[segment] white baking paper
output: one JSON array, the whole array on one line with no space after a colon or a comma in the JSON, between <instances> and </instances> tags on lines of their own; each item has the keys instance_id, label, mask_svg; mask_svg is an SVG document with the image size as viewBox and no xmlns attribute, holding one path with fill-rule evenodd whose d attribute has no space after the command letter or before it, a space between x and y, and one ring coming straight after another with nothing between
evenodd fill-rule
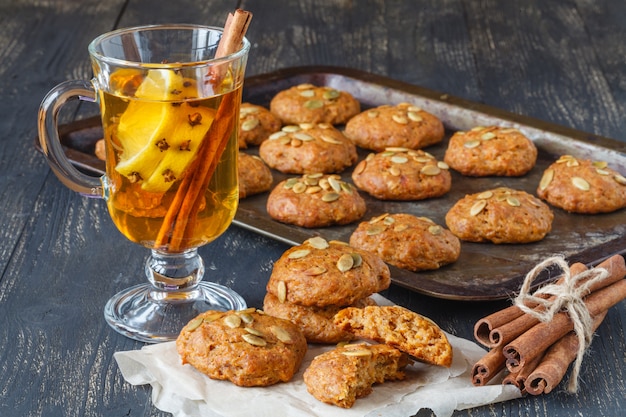
<instances>
[{"instance_id":1,"label":"white baking paper","mask_svg":"<svg viewBox=\"0 0 626 417\"><path fill-rule=\"evenodd\" d=\"M124 379L134 385L150 384L152 388L152 401L158 409L171 413L176 417L274 417L278 415L291 417L332 416L346 417L367 416L406 417L415 415L421 408L430 408L437 417L450 417L454 411L518 398L522 395L514 385L501 385L501 378L492 380L491 385L476 387L471 383L472 366L485 355L486 351L473 342L447 334L453 349L453 362L451 368L446 368L418 363L407 367L407 379L375 385L372 394L357 400L352 408L346 409L322 403L308 393L303 380L303 373L315 356L334 347L331 346L310 345L299 371L290 382L277 384L269 387L243 388L226 381L212 380L189 365L182 365L173 342L145 346L141 350L118 352L114 355Z\"/></svg>"}]
</instances>

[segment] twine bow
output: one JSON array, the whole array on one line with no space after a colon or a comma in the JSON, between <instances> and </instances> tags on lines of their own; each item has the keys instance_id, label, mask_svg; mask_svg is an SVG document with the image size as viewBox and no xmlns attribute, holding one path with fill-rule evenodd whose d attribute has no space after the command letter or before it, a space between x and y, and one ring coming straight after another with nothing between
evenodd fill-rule
<instances>
[{"instance_id":1,"label":"twine bow","mask_svg":"<svg viewBox=\"0 0 626 417\"><path fill-rule=\"evenodd\" d=\"M551 257L536 265L526 276L519 293L514 302L521 310L543 322L551 321L554 315L562 311L567 312L573 323L575 333L578 339L578 351L568 386L568 392L576 393L578 386L578 378L584 355L591 342L593 334L592 319L583 299L590 292L589 287L596 282L604 279L609 275L607 270L603 268L593 268L573 276L567 263L562 257ZM563 282L556 284L547 284L530 295L530 288L534 280L541 271L553 265L558 266L563 272ZM526 305L537 305L544 308L532 309Z\"/></svg>"}]
</instances>

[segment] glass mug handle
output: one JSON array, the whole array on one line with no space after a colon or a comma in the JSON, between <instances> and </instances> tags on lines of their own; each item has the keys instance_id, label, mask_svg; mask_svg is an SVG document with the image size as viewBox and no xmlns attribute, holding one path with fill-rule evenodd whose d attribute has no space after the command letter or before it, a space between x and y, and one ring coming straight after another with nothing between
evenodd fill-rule
<instances>
[{"instance_id":1,"label":"glass mug handle","mask_svg":"<svg viewBox=\"0 0 626 417\"><path fill-rule=\"evenodd\" d=\"M76 99L92 102L97 102L95 89L91 82L80 80L70 80L62 83L53 88L43 99L39 109L38 126L39 142L49 165L53 172L65 186L87 197L104 198L102 179L86 175L73 166L65 155L58 133L58 115L62 106L69 101Z\"/></svg>"}]
</instances>

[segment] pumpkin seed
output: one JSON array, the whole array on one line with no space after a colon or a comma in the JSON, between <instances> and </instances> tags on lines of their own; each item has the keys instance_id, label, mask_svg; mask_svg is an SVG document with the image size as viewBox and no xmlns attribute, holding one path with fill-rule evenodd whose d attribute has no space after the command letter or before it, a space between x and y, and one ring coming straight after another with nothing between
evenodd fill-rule
<instances>
[{"instance_id":1,"label":"pumpkin seed","mask_svg":"<svg viewBox=\"0 0 626 417\"><path fill-rule=\"evenodd\" d=\"M311 251L308 249L300 249L292 252L288 254L288 259L300 259L305 257L310 254Z\"/></svg>"},{"instance_id":2,"label":"pumpkin seed","mask_svg":"<svg viewBox=\"0 0 626 417\"><path fill-rule=\"evenodd\" d=\"M449 165L443 161L438 161L437 164L438 167L443 170L447 170L449 169Z\"/></svg>"},{"instance_id":3,"label":"pumpkin seed","mask_svg":"<svg viewBox=\"0 0 626 417\"><path fill-rule=\"evenodd\" d=\"M315 94L314 90L304 90L299 93L300 96L307 98L313 97Z\"/></svg>"},{"instance_id":4,"label":"pumpkin seed","mask_svg":"<svg viewBox=\"0 0 626 417\"><path fill-rule=\"evenodd\" d=\"M309 83L302 83L298 85L297 84L296 89L301 90L312 89L316 87L313 84Z\"/></svg>"},{"instance_id":5,"label":"pumpkin seed","mask_svg":"<svg viewBox=\"0 0 626 417\"><path fill-rule=\"evenodd\" d=\"M470 209L470 214L471 216L475 216L479 214L486 206L488 201L484 200L478 200Z\"/></svg>"},{"instance_id":6,"label":"pumpkin seed","mask_svg":"<svg viewBox=\"0 0 626 417\"><path fill-rule=\"evenodd\" d=\"M398 224L400 225L396 225L393 230L395 231L393 232L400 232L404 231L408 229L408 225L404 224Z\"/></svg>"},{"instance_id":7,"label":"pumpkin seed","mask_svg":"<svg viewBox=\"0 0 626 417\"><path fill-rule=\"evenodd\" d=\"M244 117L250 114L255 114L259 112L260 111L258 107L247 106L243 106L243 104L240 109L240 117Z\"/></svg>"},{"instance_id":8,"label":"pumpkin seed","mask_svg":"<svg viewBox=\"0 0 626 417\"><path fill-rule=\"evenodd\" d=\"M405 116L397 114L393 114L395 115L392 115L392 120L397 123L400 124L408 124L409 121L408 120Z\"/></svg>"},{"instance_id":9,"label":"pumpkin seed","mask_svg":"<svg viewBox=\"0 0 626 417\"><path fill-rule=\"evenodd\" d=\"M369 222L371 224L377 223L377 222L386 218L386 217L390 215L388 213L384 213L384 214L378 216L371 219Z\"/></svg>"},{"instance_id":10,"label":"pumpkin seed","mask_svg":"<svg viewBox=\"0 0 626 417\"><path fill-rule=\"evenodd\" d=\"M521 204L519 200L515 197L511 196L506 197L506 201L510 206L515 207L519 207Z\"/></svg>"},{"instance_id":11,"label":"pumpkin seed","mask_svg":"<svg viewBox=\"0 0 626 417\"><path fill-rule=\"evenodd\" d=\"M319 186L315 185L315 186L308 187L305 192L308 194L314 194L321 191L323 189Z\"/></svg>"},{"instance_id":12,"label":"pumpkin seed","mask_svg":"<svg viewBox=\"0 0 626 417\"><path fill-rule=\"evenodd\" d=\"M283 281L279 281L278 280L276 289L277 291L277 297L280 303L284 303L286 301L287 293L287 287L285 282Z\"/></svg>"},{"instance_id":13,"label":"pumpkin seed","mask_svg":"<svg viewBox=\"0 0 626 417\"><path fill-rule=\"evenodd\" d=\"M310 238L306 241L310 246L311 246L317 249L324 250L322 249L326 249L329 247L329 243L323 238L318 236Z\"/></svg>"},{"instance_id":14,"label":"pumpkin seed","mask_svg":"<svg viewBox=\"0 0 626 417\"><path fill-rule=\"evenodd\" d=\"M375 110L371 110L367 112L367 116L370 118L375 118L379 115L379 111Z\"/></svg>"},{"instance_id":15,"label":"pumpkin seed","mask_svg":"<svg viewBox=\"0 0 626 417\"><path fill-rule=\"evenodd\" d=\"M267 344L266 340L261 337L251 334L247 333L242 335L242 339L248 343L254 346L261 347L265 347Z\"/></svg>"},{"instance_id":16,"label":"pumpkin seed","mask_svg":"<svg viewBox=\"0 0 626 417\"><path fill-rule=\"evenodd\" d=\"M301 182L298 182L292 186L292 191L297 194L303 193L306 189L307 188L306 184L305 184Z\"/></svg>"},{"instance_id":17,"label":"pumpkin seed","mask_svg":"<svg viewBox=\"0 0 626 417\"><path fill-rule=\"evenodd\" d=\"M291 139L290 143L289 141L290 146L294 147L298 147L302 146L303 142L301 140L297 139L293 138L295 139Z\"/></svg>"},{"instance_id":18,"label":"pumpkin seed","mask_svg":"<svg viewBox=\"0 0 626 417\"><path fill-rule=\"evenodd\" d=\"M372 354L371 350L364 348L363 349L345 350L340 353L344 355L352 357L360 357L371 356Z\"/></svg>"},{"instance_id":19,"label":"pumpkin seed","mask_svg":"<svg viewBox=\"0 0 626 417\"><path fill-rule=\"evenodd\" d=\"M354 261L353 257L349 254L343 254L339 259L337 262L336 266L341 272L345 272L350 270L353 266L354 265Z\"/></svg>"},{"instance_id":20,"label":"pumpkin seed","mask_svg":"<svg viewBox=\"0 0 626 417\"><path fill-rule=\"evenodd\" d=\"M396 176L396 177L401 175L401 173L400 169L396 166L393 166L389 168L388 171L392 176Z\"/></svg>"},{"instance_id":21,"label":"pumpkin seed","mask_svg":"<svg viewBox=\"0 0 626 417\"><path fill-rule=\"evenodd\" d=\"M587 181L580 177L572 177L571 181L574 186L579 189L584 191L588 191L590 189L590 185Z\"/></svg>"},{"instance_id":22,"label":"pumpkin seed","mask_svg":"<svg viewBox=\"0 0 626 417\"><path fill-rule=\"evenodd\" d=\"M250 314L246 312L240 312L239 315L241 319L245 324L249 324L253 322L254 321L254 317Z\"/></svg>"},{"instance_id":23,"label":"pumpkin seed","mask_svg":"<svg viewBox=\"0 0 626 417\"><path fill-rule=\"evenodd\" d=\"M244 131L250 131L257 127L260 123L260 122L258 118L251 118L247 119L242 123L241 128Z\"/></svg>"},{"instance_id":24,"label":"pumpkin seed","mask_svg":"<svg viewBox=\"0 0 626 417\"><path fill-rule=\"evenodd\" d=\"M425 156L416 156L413 158L416 162L423 163L427 163L431 161L433 159Z\"/></svg>"},{"instance_id":25,"label":"pumpkin seed","mask_svg":"<svg viewBox=\"0 0 626 417\"><path fill-rule=\"evenodd\" d=\"M310 141L314 140L314 137L310 135L303 132L295 132L293 135L293 137L304 142Z\"/></svg>"},{"instance_id":26,"label":"pumpkin seed","mask_svg":"<svg viewBox=\"0 0 626 417\"><path fill-rule=\"evenodd\" d=\"M480 145L480 141L476 140L471 140L466 142L465 141L464 146L465 148L472 149L477 147Z\"/></svg>"},{"instance_id":27,"label":"pumpkin seed","mask_svg":"<svg viewBox=\"0 0 626 417\"><path fill-rule=\"evenodd\" d=\"M333 202L339 199L339 194L335 192L329 192L325 194L324 194L321 199L325 202Z\"/></svg>"},{"instance_id":28,"label":"pumpkin seed","mask_svg":"<svg viewBox=\"0 0 626 417\"><path fill-rule=\"evenodd\" d=\"M385 230L385 227L378 225L373 225L375 226L371 226L367 229L366 234L369 236L373 236L377 235L381 233Z\"/></svg>"},{"instance_id":29,"label":"pumpkin seed","mask_svg":"<svg viewBox=\"0 0 626 417\"><path fill-rule=\"evenodd\" d=\"M304 274L308 276L317 276L327 272L327 268L320 266L314 266L304 271Z\"/></svg>"},{"instance_id":30,"label":"pumpkin seed","mask_svg":"<svg viewBox=\"0 0 626 417\"><path fill-rule=\"evenodd\" d=\"M383 223L389 225L395 223L396 219L390 216L386 216L383 220Z\"/></svg>"},{"instance_id":31,"label":"pumpkin seed","mask_svg":"<svg viewBox=\"0 0 626 417\"><path fill-rule=\"evenodd\" d=\"M204 322L203 318L199 317L196 317L187 324L187 331L191 331L190 332L195 330Z\"/></svg>"},{"instance_id":32,"label":"pumpkin seed","mask_svg":"<svg viewBox=\"0 0 626 417\"><path fill-rule=\"evenodd\" d=\"M283 186L284 188L289 189L293 187L299 180L296 178L291 178L287 180L286 180Z\"/></svg>"},{"instance_id":33,"label":"pumpkin seed","mask_svg":"<svg viewBox=\"0 0 626 417\"><path fill-rule=\"evenodd\" d=\"M419 107L414 105L410 105L407 110L413 112L419 112L423 110Z\"/></svg>"},{"instance_id":34,"label":"pumpkin seed","mask_svg":"<svg viewBox=\"0 0 626 417\"><path fill-rule=\"evenodd\" d=\"M481 126L477 126L473 128L469 131L480 131L485 129L485 127Z\"/></svg>"},{"instance_id":35,"label":"pumpkin seed","mask_svg":"<svg viewBox=\"0 0 626 417\"><path fill-rule=\"evenodd\" d=\"M395 155L390 158L390 160L394 163L399 164L403 164L407 162L408 162L408 158L405 156L399 155Z\"/></svg>"},{"instance_id":36,"label":"pumpkin seed","mask_svg":"<svg viewBox=\"0 0 626 417\"><path fill-rule=\"evenodd\" d=\"M482 200L491 198L493 196L493 192L491 191L485 191L483 192L482 192L476 196L477 199Z\"/></svg>"},{"instance_id":37,"label":"pumpkin seed","mask_svg":"<svg viewBox=\"0 0 626 417\"><path fill-rule=\"evenodd\" d=\"M352 253L350 254L353 259L353 268L357 268L361 266L362 264L362 256L358 253Z\"/></svg>"},{"instance_id":38,"label":"pumpkin seed","mask_svg":"<svg viewBox=\"0 0 626 417\"><path fill-rule=\"evenodd\" d=\"M275 335L278 340L286 344L290 344L294 342L291 336L288 331L281 327L277 326L270 326L270 331Z\"/></svg>"},{"instance_id":39,"label":"pumpkin seed","mask_svg":"<svg viewBox=\"0 0 626 417\"><path fill-rule=\"evenodd\" d=\"M540 182L539 186L541 190L545 190L549 185L552 181L554 177L554 170L552 169L547 169L544 173L540 181Z\"/></svg>"},{"instance_id":40,"label":"pumpkin seed","mask_svg":"<svg viewBox=\"0 0 626 417\"><path fill-rule=\"evenodd\" d=\"M288 133L294 133L299 131L302 129L297 125L286 125L281 128L281 131Z\"/></svg>"},{"instance_id":41,"label":"pumpkin seed","mask_svg":"<svg viewBox=\"0 0 626 417\"><path fill-rule=\"evenodd\" d=\"M304 107L310 110L314 110L320 108L324 106L324 102L322 100L312 99L313 100L308 100L304 103Z\"/></svg>"},{"instance_id":42,"label":"pumpkin seed","mask_svg":"<svg viewBox=\"0 0 626 417\"><path fill-rule=\"evenodd\" d=\"M575 167L579 166L579 164L578 160L571 158L573 159L569 159L566 163L566 166L569 167Z\"/></svg>"},{"instance_id":43,"label":"pumpkin seed","mask_svg":"<svg viewBox=\"0 0 626 417\"><path fill-rule=\"evenodd\" d=\"M417 122L421 122L423 119L418 113L413 111L410 111L407 113L407 117L412 121Z\"/></svg>"},{"instance_id":44,"label":"pumpkin seed","mask_svg":"<svg viewBox=\"0 0 626 417\"><path fill-rule=\"evenodd\" d=\"M436 236L441 234L443 230L441 226L437 225L432 225L430 226L429 226L428 230L431 234Z\"/></svg>"},{"instance_id":45,"label":"pumpkin seed","mask_svg":"<svg viewBox=\"0 0 626 417\"><path fill-rule=\"evenodd\" d=\"M251 334L259 337L263 337L265 336L264 333L257 329L249 327L245 327L244 330L249 334Z\"/></svg>"},{"instance_id":46,"label":"pumpkin seed","mask_svg":"<svg viewBox=\"0 0 626 417\"><path fill-rule=\"evenodd\" d=\"M313 123L306 122L304 123L300 123L299 126L300 126L302 130L309 130L315 127L315 124Z\"/></svg>"},{"instance_id":47,"label":"pumpkin seed","mask_svg":"<svg viewBox=\"0 0 626 417\"><path fill-rule=\"evenodd\" d=\"M270 140L274 140L278 139L287 135L287 132L283 131L279 131L271 134L268 138Z\"/></svg>"},{"instance_id":48,"label":"pumpkin seed","mask_svg":"<svg viewBox=\"0 0 626 417\"><path fill-rule=\"evenodd\" d=\"M616 174L614 177L615 181L622 185L626 185L626 177L623 176L619 174Z\"/></svg>"},{"instance_id":49,"label":"pumpkin seed","mask_svg":"<svg viewBox=\"0 0 626 417\"><path fill-rule=\"evenodd\" d=\"M229 314L231 315L227 315L224 319L224 323L229 327L233 329L238 328L241 324L242 320L241 320L240 316L239 316L235 314Z\"/></svg>"},{"instance_id":50,"label":"pumpkin seed","mask_svg":"<svg viewBox=\"0 0 626 417\"><path fill-rule=\"evenodd\" d=\"M332 144L342 144L342 142L328 135L321 135L321 137L320 138L325 142Z\"/></svg>"},{"instance_id":51,"label":"pumpkin seed","mask_svg":"<svg viewBox=\"0 0 626 417\"><path fill-rule=\"evenodd\" d=\"M335 190L336 192L340 192L341 190L341 186L340 181L335 178L331 176L331 177L328 178L329 185L333 188L331 189Z\"/></svg>"},{"instance_id":52,"label":"pumpkin seed","mask_svg":"<svg viewBox=\"0 0 626 417\"><path fill-rule=\"evenodd\" d=\"M421 170L420 172L425 175L430 176L435 176L441 173L441 169L436 165L425 165Z\"/></svg>"},{"instance_id":53,"label":"pumpkin seed","mask_svg":"<svg viewBox=\"0 0 626 417\"><path fill-rule=\"evenodd\" d=\"M595 167L599 169L603 169L607 167L608 165L609 164L605 161L593 161L592 164Z\"/></svg>"},{"instance_id":54,"label":"pumpkin seed","mask_svg":"<svg viewBox=\"0 0 626 417\"><path fill-rule=\"evenodd\" d=\"M336 99L340 96L340 92L334 89L330 90L328 90L324 91L323 96L324 98L328 100L332 100Z\"/></svg>"},{"instance_id":55,"label":"pumpkin seed","mask_svg":"<svg viewBox=\"0 0 626 417\"><path fill-rule=\"evenodd\" d=\"M610 173L609 171L605 169L601 169L597 168L596 171L599 175L607 176L611 174Z\"/></svg>"},{"instance_id":56,"label":"pumpkin seed","mask_svg":"<svg viewBox=\"0 0 626 417\"><path fill-rule=\"evenodd\" d=\"M385 148L385 151L390 152L408 152L409 150L408 148L404 147L389 147Z\"/></svg>"},{"instance_id":57,"label":"pumpkin seed","mask_svg":"<svg viewBox=\"0 0 626 417\"><path fill-rule=\"evenodd\" d=\"M488 132L481 135L481 139L484 141L487 141L492 139L496 137L496 135L492 132Z\"/></svg>"}]
</instances>

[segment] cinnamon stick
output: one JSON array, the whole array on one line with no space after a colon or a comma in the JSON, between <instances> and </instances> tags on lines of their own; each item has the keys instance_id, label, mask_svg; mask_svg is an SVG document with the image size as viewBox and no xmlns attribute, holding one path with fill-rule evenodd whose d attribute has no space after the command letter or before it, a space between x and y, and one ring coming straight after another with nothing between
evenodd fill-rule
<instances>
[{"instance_id":1,"label":"cinnamon stick","mask_svg":"<svg viewBox=\"0 0 626 417\"><path fill-rule=\"evenodd\" d=\"M482 386L486 384L496 376L501 371L505 368L505 364L506 358L503 353L502 349L492 349L486 354L473 366L472 373L472 381L474 386Z\"/></svg>"},{"instance_id":2,"label":"cinnamon stick","mask_svg":"<svg viewBox=\"0 0 626 417\"><path fill-rule=\"evenodd\" d=\"M526 382L529 376L535 369L541 360L543 356L539 356L523 367L509 373L503 380L503 384L515 385L520 391L523 394L527 393L527 389Z\"/></svg>"},{"instance_id":3,"label":"cinnamon stick","mask_svg":"<svg viewBox=\"0 0 626 417\"><path fill-rule=\"evenodd\" d=\"M486 347L493 348L503 346L534 326L539 322L538 318L526 314L518 307L514 305L492 314L478 321L475 326L475 338ZM570 268L571 275L575 275L584 272L587 268L581 263L575 263ZM561 277L557 282L564 280ZM534 307L529 305L528 307Z\"/></svg>"},{"instance_id":4,"label":"cinnamon stick","mask_svg":"<svg viewBox=\"0 0 626 417\"><path fill-rule=\"evenodd\" d=\"M553 388L557 386L563 378L569 367L576 357L578 350L578 338L572 331L569 334L559 340L548 349L540 362L527 377L525 387L527 392L532 395L537 395L551 392ZM604 319L608 311L605 311L594 317L593 322L593 332L597 329Z\"/></svg>"},{"instance_id":5,"label":"cinnamon stick","mask_svg":"<svg viewBox=\"0 0 626 417\"><path fill-rule=\"evenodd\" d=\"M166 247L171 251L178 251L182 248L185 237L191 235L202 200L204 191L208 184L215 170L232 132L237 115L234 109L240 96L236 94L226 94L220 104L213 122L204 137L201 146L195 159L188 169L166 214L163 223L155 241L155 248ZM251 20L251 13L237 8L234 14L229 14L225 25L223 34L217 49L215 58L219 58L236 52L240 46ZM214 72L206 75L212 78L212 82L219 83L223 74Z\"/></svg>"},{"instance_id":6,"label":"cinnamon stick","mask_svg":"<svg viewBox=\"0 0 626 417\"><path fill-rule=\"evenodd\" d=\"M503 351L504 355L510 362L514 366L522 366L543 352L551 345L571 331L574 327L572 322L566 312L562 312L555 315L550 322L539 323L504 347ZM599 290L591 294L584 299L585 304L591 316L595 316L608 309L622 300L626 297L626 280L623 279L605 288ZM621 276L624 277L624 270L621 270Z\"/></svg>"}]
</instances>

